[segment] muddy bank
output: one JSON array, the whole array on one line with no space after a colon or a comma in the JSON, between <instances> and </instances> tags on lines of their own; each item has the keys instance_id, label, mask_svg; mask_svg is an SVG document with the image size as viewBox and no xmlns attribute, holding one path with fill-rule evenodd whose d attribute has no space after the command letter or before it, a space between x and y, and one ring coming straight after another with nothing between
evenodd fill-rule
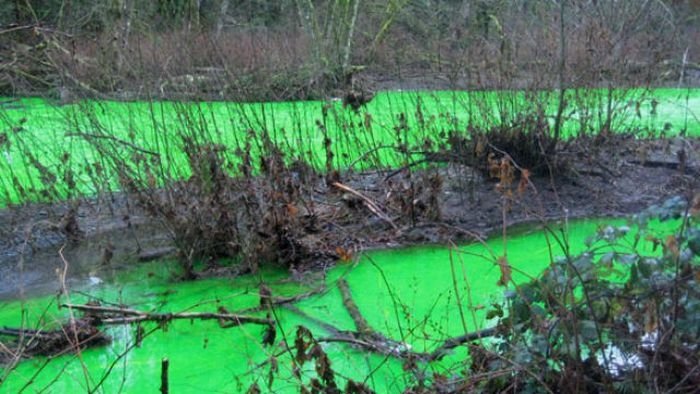
<instances>
[{"instance_id":1,"label":"muddy bank","mask_svg":"<svg viewBox=\"0 0 700 394\"><path fill-rule=\"evenodd\" d=\"M0 220L3 224L0 234L0 299L12 299L24 294L44 294L59 290L59 272L68 264L67 285L87 284L99 282L99 275L137 261L141 258L147 258L149 253L164 255L172 252L170 237L161 225L145 217L129 206L125 196L120 195L110 199L85 199L71 204L33 204L5 209L0 212Z\"/></svg>"},{"instance_id":2,"label":"muddy bank","mask_svg":"<svg viewBox=\"0 0 700 394\"><path fill-rule=\"evenodd\" d=\"M313 189L312 201L315 206L315 224L297 240L297 245L314 252L314 260L290 269L298 275L307 270L327 266L339 258L349 258L363 250L412 244L471 240L477 237L485 237L507 225L528 222L597 216L628 216L673 195L691 196L700 190L700 139L639 140L629 137L611 137L606 143L565 146L560 155L568 170L555 176L532 176L525 180L516 178L508 190L487 175L455 159L444 160L436 156L422 166L389 171L342 174L332 183L319 176ZM52 205L33 204L3 210L0 215L3 224L0 236L0 299L15 298L24 294L47 293L59 289L57 273L68 267L68 285L99 283L101 277L128 264L165 256L177 257L170 232L164 222L148 217L126 194ZM220 268L201 273L205 275L223 275L239 272Z\"/></svg>"}]
</instances>

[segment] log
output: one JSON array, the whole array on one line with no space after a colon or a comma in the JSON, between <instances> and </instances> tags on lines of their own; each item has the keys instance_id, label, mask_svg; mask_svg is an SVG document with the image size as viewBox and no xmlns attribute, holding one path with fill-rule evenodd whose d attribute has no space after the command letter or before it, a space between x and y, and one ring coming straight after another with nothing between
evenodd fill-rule
<instances>
[{"instance_id":1,"label":"log","mask_svg":"<svg viewBox=\"0 0 700 394\"><path fill-rule=\"evenodd\" d=\"M99 318L99 322L106 325L123 324L128 324L148 321L161 323L176 320L214 320L230 322L227 328L244 324L274 325L274 321L268 318L264 318L227 313L195 312L171 313L149 313L126 308L105 307L94 305L62 304L61 307L79 310L87 312L93 317Z\"/></svg>"}]
</instances>

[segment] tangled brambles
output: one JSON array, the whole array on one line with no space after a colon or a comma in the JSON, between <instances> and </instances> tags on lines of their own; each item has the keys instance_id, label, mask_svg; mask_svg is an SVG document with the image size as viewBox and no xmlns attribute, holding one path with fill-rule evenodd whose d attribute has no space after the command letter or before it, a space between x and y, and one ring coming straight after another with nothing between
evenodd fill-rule
<instances>
[{"instance_id":1,"label":"tangled brambles","mask_svg":"<svg viewBox=\"0 0 700 394\"><path fill-rule=\"evenodd\" d=\"M171 235L183 265L185 278L196 278L195 262L205 262L208 268L214 268L224 259L240 261L243 272L254 271L263 263L273 263L289 268L303 264L319 256L317 252L306 247L299 239L314 231L315 221L314 205L310 198L311 182L316 179L312 169L297 162L286 164L282 153L267 138L263 143L265 152L258 163L253 162L250 143L232 154L223 146L210 143L198 143L190 136L181 136L182 146L188 160L189 179L182 181L167 181L160 187L155 175L156 171L151 159L134 160L135 166L130 166L111 155L123 189L128 192L149 215L163 222Z\"/></svg>"}]
</instances>

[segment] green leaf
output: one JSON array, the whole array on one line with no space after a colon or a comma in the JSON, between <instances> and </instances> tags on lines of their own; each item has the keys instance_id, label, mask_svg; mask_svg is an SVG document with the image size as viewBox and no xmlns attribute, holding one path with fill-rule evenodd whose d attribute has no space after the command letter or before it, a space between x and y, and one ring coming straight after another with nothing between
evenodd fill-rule
<instances>
[{"instance_id":1,"label":"green leaf","mask_svg":"<svg viewBox=\"0 0 700 394\"><path fill-rule=\"evenodd\" d=\"M597 330L595 322L591 320L581 320L579 323L579 332L581 337L587 342L592 341L597 339Z\"/></svg>"},{"instance_id":2,"label":"green leaf","mask_svg":"<svg viewBox=\"0 0 700 394\"><path fill-rule=\"evenodd\" d=\"M649 279L654 271L654 267L645 259L646 260L641 260L635 265L638 269L639 273L643 278L648 279Z\"/></svg>"},{"instance_id":3,"label":"green leaf","mask_svg":"<svg viewBox=\"0 0 700 394\"><path fill-rule=\"evenodd\" d=\"M486 319L500 318L504 316L503 310L500 304L499 304L493 303L495 304L492 304L493 309L488 310L487 314L486 315Z\"/></svg>"},{"instance_id":4,"label":"green leaf","mask_svg":"<svg viewBox=\"0 0 700 394\"><path fill-rule=\"evenodd\" d=\"M622 264L629 265L631 265L638 261L639 257L637 254L617 254L616 257L618 262Z\"/></svg>"},{"instance_id":5,"label":"green leaf","mask_svg":"<svg viewBox=\"0 0 700 394\"><path fill-rule=\"evenodd\" d=\"M606 253L600 258L599 263L604 265L607 266L611 266L613 262L615 256L615 252L610 252Z\"/></svg>"},{"instance_id":6,"label":"green leaf","mask_svg":"<svg viewBox=\"0 0 700 394\"><path fill-rule=\"evenodd\" d=\"M638 286L640 282L639 274L636 264L631 267L630 273L630 277L628 283L629 285L634 286Z\"/></svg>"},{"instance_id":7,"label":"green leaf","mask_svg":"<svg viewBox=\"0 0 700 394\"><path fill-rule=\"evenodd\" d=\"M531 340L531 349L538 354L542 355L546 354L549 347L549 343L547 339L544 335L538 334L534 334Z\"/></svg>"},{"instance_id":8,"label":"green leaf","mask_svg":"<svg viewBox=\"0 0 700 394\"><path fill-rule=\"evenodd\" d=\"M688 245L689 249L693 252L695 256L700 256L700 234L696 234L694 237L688 240Z\"/></svg>"}]
</instances>

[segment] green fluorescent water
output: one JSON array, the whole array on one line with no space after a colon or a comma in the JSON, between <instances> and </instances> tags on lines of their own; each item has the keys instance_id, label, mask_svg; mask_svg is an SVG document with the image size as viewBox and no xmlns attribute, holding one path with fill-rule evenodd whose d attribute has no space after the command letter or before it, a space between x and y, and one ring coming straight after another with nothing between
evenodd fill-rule
<instances>
[{"instance_id":1,"label":"green fluorescent water","mask_svg":"<svg viewBox=\"0 0 700 394\"><path fill-rule=\"evenodd\" d=\"M403 342L416 351L431 351L447 338L494 324L484 319L490 304L501 302L504 289L496 285L500 275L493 256L503 256L503 240L497 237L483 244L473 244L454 249L432 246L370 252L355 264L340 264L327 272L325 280L329 291L298 302L294 305L313 318L333 325L341 330L354 330L353 323L344 307L335 282L343 276L347 280L357 305L372 327L391 338ZM291 373L292 363L288 353L261 346L263 327L252 325L223 329L212 321L177 321L145 338L141 347L131 351L121 359L116 358L135 338L134 326L113 326L106 331L114 338L110 345L52 359L38 358L21 362L0 386L0 392L16 392L27 384L27 392L35 392L47 387L49 392L83 392L94 387L106 376L100 392L109 393L157 392L159 387L161 358L170 359L170 388L173 393L202 392L233 393L244 392L254 380L265 388L269 366L255 367L276 353L280 371L271 387L273 392L294 393L299 389ZM210 279L191 282L172 282L168 263L162 262L140 265L112 277L108 272L98 272L106 281L101 285L72 290L71 302L86 302L88 292L92 297L142 310L163 312L212 311L222 305L232 312L258 304L257 283L264 279L278 296L302 293L317 286L319 281L303 285L287 280L284 272L268 270L257 276L246 276L233 279ZM552 234L567 234L572 253L582 252L584 241L603 224L622 225L624 220L587 220L551 224L552 233L535 228L510 234L506 244L508 260L513 267L514 281L521 283L541 273L551 259L563 254ZM405 385L401 363L395 359L359 351L343 344L325 343L324 348L340 376L363 381L379 393L401 392ZM0 305L0 326L49 327L66 318L65 310L57 310L55 295L7 302ZM292 345L297 324L307 326L318 339L329 335L321 326L284 308L276 308L274 314L279 323L277 341L287 340ZM452 373L468 355L462 347L439 362L427 366L428 371ZM614 248L620 252L630 251L634 230ZM313 366L307 365L303 380L308 382ZM670 226L656 223L656 231L669 231ZM609 252L611 247L601 245L597 253ZM154 324L144 324L146 331L155 328ZM644 245L649 253L652 246Z\"/></svg>"},{"instance_id":2,"label":"green fluorescent water","mask_svg":"<svg viewBox=\"0 0 700 394\"><path fill-rule=\"evenodd\" d=\"M62 106L38 98L0 99L0 203L69 198L78 195L91 195L117 188L115 176L107 171L105 158L83 136L109 136L91 140L111 147L113 153L129 161L138 162L139 156L153 161L150 165L161 169L158 179L190 177L180 135L186 135L196 142L225 145L231 154L248 143L254 157L266 149L261 146L261 134L266 133L289 157L301 159L320 169L326 169L325 139L331 142L334 168L362 168L396 166L409 159L391 147L404 144L411 150L422 151L426 142L436 144L445 140L443 136L453 131L464 132L469 125L487 128L499 124L511 124L524 114L546 113L552 125L558 98L555 92L461 92L451 91L411 92L381 92L358 115L335 101L256 103L206 102L201 103L88 101ZM567 91L567 106L563 114L563 131L566 136L597 132L608 122L612 130L632 132L639 136L677 135L682 134L700 136L700 89L636 89L624 90L581 89ZM148 153L136 151L135 147L160 154L158 162ZM42 177L36 163L54 175ZM72 176L76 187L67 186L66 179ZM238 155L230 154L230 159L235 166Z\"/></svg>"}]
</instances>

